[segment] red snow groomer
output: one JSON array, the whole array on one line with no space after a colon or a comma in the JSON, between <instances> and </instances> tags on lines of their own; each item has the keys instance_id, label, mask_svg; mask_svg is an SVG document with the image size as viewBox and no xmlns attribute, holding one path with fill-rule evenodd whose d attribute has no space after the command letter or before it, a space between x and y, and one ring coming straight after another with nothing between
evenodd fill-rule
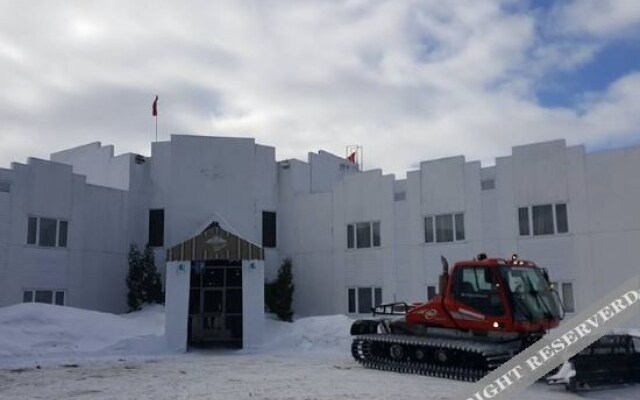
<instances>
[{"instance_id":1,"label":"red snow groomer","mask_svg":"<svg viewBox=\"0 0 640 400\"><path fill-rule=\"evenodd\" d=\"M547 271L536 266L533 262L519 259L515 255L508 259L490 258L481 253L475 260L456 262L450 274L447 260L442 256L443 271L440 277L439 294L428 302L415 304L397 303L378 305L372 309L374 319L356 320L351 327L353 357L366 367L472 381L478 380L542 337L550 329L556 327L564 316L562 303L555 289L551 287ZM569 390L584 389L595 386L635 382L640 382L640 354L636 351L635 338L628 335L607 335L576 355L553 376L546 379L551 383L564 383Z\"/></svg>"}]
</instances>

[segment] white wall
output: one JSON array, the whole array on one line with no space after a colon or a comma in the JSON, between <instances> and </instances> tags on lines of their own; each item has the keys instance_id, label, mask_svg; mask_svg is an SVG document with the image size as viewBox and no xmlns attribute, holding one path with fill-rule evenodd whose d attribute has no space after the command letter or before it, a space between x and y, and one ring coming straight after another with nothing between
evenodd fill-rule
<instances>
[{"instance_id":1,"label":"white wall","mask_svg":"<svg viewBox=\"0 0 640 400\"><path fill-rule=\"evenodd\" d=\"M125 281L127 266L127 222L128 192L86 184L84 176L73 174L71 166L38 159L29 159L27 164L13 164L10 174L12 182L11 193L2 195L5 205L4 220L9 222L9 228L5 227L3 260L0 264L0 306L22 302L22 289L45 289L66 291L65 298L67 305L104 311L121 312L126 311ZM27 244L27 216L55 218L68 221L68 243L66 248L47 248Z\"/></svg>"},{"instance_id":2,"label":"white wall","mask_svg":"<svg viewBox=\"0 0 640 400\"><path fill-rule=\"evenodd\" d=\"M170 348L180 351L186 351L187 348L190 289L190 280L191 262L179 261L166 262L165 316L165 335Z\"/></svg>"},{"instance_id":3,"label":"white wall","mask_svg":"<svg viewBox=\"0 0 640 400\"><path fill-rule=\"evenodd\" d=\"M258 260L242 260L243 292L243 348L248 349L259 347L263 340L265 319L264 310L264 261Z\"/></svg>"},{"instance_id":4,"label":"white wall","mask_svg":"<svg viewBox=\"0 0 640 400\"><path fill-rule=\"evenodd\" d=\"M382 286L384 301L421 301L426 297L426 284L436 284L442 254L452 262L471 258L481 252L503 258L515 252L549 269L553 280L573 283L578 310L638 271L633 251L640 240L640 174L640 147L589 154L582 146L567 147L563 140L514 147L512 154L497 158L495 167L485 168L460 156L422 162L418 170L408 172L406 179L398 180L379 171L358 172L341 158L326 152L310 153L307 162L292 159L276 163L274 148L255 144L253 139L192 136L172 136L171 141L152 144L152 156L143 164L135 164L133 155L113 157L113 147L94 143L54 154L52 158L74 166L32 159L26 165L14 164L10 170L0 169L0 181L11 181L11 193L0 193L0 305L20 302L23 286L54 285L69 291L67 304L112 311L125 309L123 277L126 271L126 251L130 242L145 243L147 238L149 208L165 208L165 243L166 247L190 237L212 219L256 244L262 244L262 210L277 211L277 248L265 250L264 277L272 280L283 258L292 257L296 287L293 311L301 315L343 313L347 311L347 286ZM534 237L519 237L517 207L560 202L568 204L569 233ZM26 219L29 214L70 220L69 249L45 249L26 246ZM424 216L464 212L466 240L460 242L426 244L424 238ZM382 239L381 248L346 250L346 224L380 220ZM495 179L495 189L481 191L481 179ZM394 201L394 192L405 192L405 200ZM100 188L91 183L128 189ZM163 248L158 249L158 261L163 261Z\"/></svg>"},{"instance_id":5,"label":"white wall","mask_svg":"<svg viewBox=\"0 0 640 400\"><path fill-rule=\"evenodd\" d=\"M78 174L85 175L88 183L125 190L129 190L129 171L131 167L133 154L125 154L114 157L114 148L112 145L102 146L100 142L95 142L89 144L54 153L49 156L52 161L68 164L73 166L73 171Z\"/></svg>"}]
</instances>

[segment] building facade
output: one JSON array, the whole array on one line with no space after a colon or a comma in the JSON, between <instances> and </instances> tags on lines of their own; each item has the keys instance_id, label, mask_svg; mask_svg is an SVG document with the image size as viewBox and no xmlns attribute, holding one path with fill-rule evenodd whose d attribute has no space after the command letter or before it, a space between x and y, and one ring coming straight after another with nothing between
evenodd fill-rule
<instances>
[{"instance_id":1,"label":"building facade","mask_svg":"<svg viewBox=\"0 0 640 400\"><path fill-rule=\"evenodd\" d=\"M214 220L230 232L264 248L265 279L274 279L278 267L287 256L293 260L295 287L294 309L298 315L361 314L377 303L395 301L423 301L436 294L441 254L451 262L472 258L482 252L501 258L515 253L548 269L570 313L581 309L638 272L633 249L640 243L640 216L636 204L640 203L640 149L636 147L587 154L583 146L567 146L563 140L514 147L511 155L497 158L494 166L484 167L461 156L425 161L402 180L378 170L359 171L355 164L326 152L310 153L306 162L295 159L276 161L274 148L256 144L253 139L173 135L170 141L153 143L151 157L129 154L114 156L113 148L95 143L53 154L50 161L32 159L0 172L0 306L25 301L44 301L113 312L125 311L126 254L130 243L150 243L156 250L158 265L164 264L166 249L189 238Z\"/></svg>"}]
</instances>

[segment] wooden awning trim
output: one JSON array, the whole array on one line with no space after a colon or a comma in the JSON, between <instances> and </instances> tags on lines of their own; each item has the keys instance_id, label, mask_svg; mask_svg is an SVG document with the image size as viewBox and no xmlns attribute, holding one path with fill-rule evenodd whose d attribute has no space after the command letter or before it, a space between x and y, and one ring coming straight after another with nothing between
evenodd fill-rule
<instances>
[{"instance_id":1,"label":"wooden awning trim","mask_svg":"<svg viewBox=\"0 0 640 400\"><path fill-rule=\"evenodd\" d=\"M208 228L198 235L168 249L166 259L168 261L186 261L227 260L264 260L264 249L249 242L217 226L213 226ZM212 242L215 236L222 239L226 242L224 247L220 249L216 249L215 244Z\"/></svg>"}]
</instances>

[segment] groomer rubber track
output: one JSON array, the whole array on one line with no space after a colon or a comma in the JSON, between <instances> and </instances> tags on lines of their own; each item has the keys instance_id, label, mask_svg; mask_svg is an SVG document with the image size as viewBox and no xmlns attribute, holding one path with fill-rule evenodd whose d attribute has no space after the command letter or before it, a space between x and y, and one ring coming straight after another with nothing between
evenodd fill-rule
<instances>
[{"instance_id":1,"label":"groomer rubber track","mask_svg":"<svg viewBox=\"0 0 640 400\"><path fill-rule=\"evenodd\" d=\"M390 334L385 335L375 334L354 336L352 344L352 354L354 359L366 367L375 369L418 374L465 381L474 381L478 380L510 359L519 350L519 343L498 344L494 343L478 343L473 341L442 338L414 337Z\"/></svg>"}]
</instances>

